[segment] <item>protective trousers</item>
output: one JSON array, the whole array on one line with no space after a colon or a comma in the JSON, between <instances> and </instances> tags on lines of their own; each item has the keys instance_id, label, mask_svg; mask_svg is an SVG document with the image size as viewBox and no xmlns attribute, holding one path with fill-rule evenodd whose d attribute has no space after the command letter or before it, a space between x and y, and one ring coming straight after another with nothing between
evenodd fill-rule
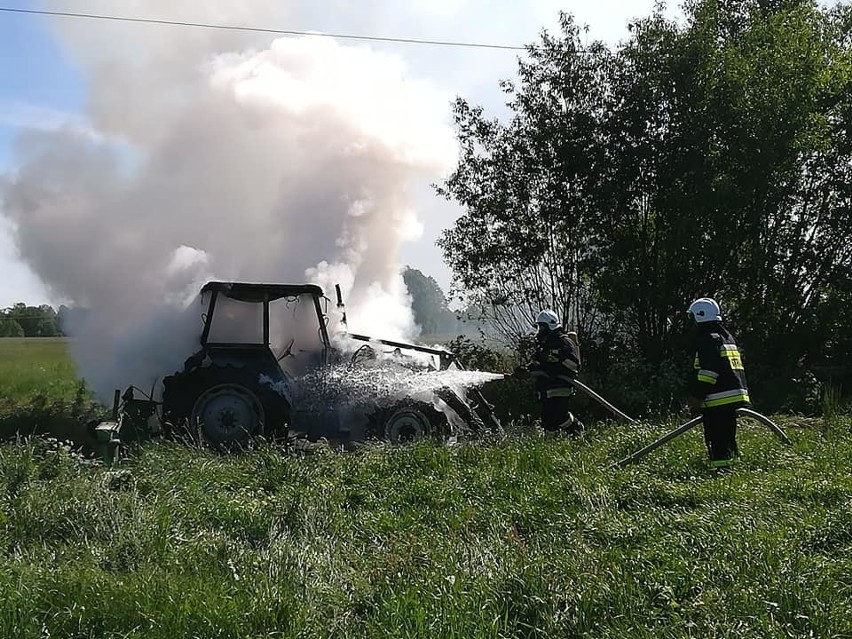
<instances>
[{"instance_id":1,"label":"protective trousers","mask_svg":"<svg viewBox=\"0 0 852 639\"><path fill-rule=\"evenodd\" d=\"M735 407L723 406L703 410L702 415L705 441L707 448L711 467L725 467L730 465L734 457L739 456L736 440L737 416Z\"/></svg>"},{"instance_id":2,"label":"protective trousers","mask_svg":"<svg viewBox=\"0 0 852 639\"><path fill-rule=\"evenodd\" d=\"M553 432L560 431L572 434L579 434L583 428L571 412L569 408L570 398L566 396L547 397L546 391L538 395L541 403L541 419L543 429L547 432Z\"/></svg>"}]
</instances>

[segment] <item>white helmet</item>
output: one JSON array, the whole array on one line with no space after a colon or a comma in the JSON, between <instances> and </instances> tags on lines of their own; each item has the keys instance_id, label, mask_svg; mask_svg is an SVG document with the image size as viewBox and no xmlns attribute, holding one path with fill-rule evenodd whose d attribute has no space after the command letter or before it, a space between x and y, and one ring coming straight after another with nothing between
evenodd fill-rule
<instances>
[{"instance_id":1,"label":"white helmet","mask_svg":"<svg viewBox=\"0 0 852 639\"><path fill-rule=\"evenodd\" d=\"M720 308L719 304L711 298L699 298L691 303L687 311L697 323L701 323L717 321L721 321Z\"/></svg>"},{"instance_id":2,"label":"white helmet","mask_svg":"<svg viewBox=\"0 0 852 639\"><path fill-rule=\"evenodd\" d=\"M556 313L551 310L542 310L537 317L535 323L540 326L546 326L547 329L551 331L557 330L561 327L561 323Z\"/></svg>"}]
</instances>

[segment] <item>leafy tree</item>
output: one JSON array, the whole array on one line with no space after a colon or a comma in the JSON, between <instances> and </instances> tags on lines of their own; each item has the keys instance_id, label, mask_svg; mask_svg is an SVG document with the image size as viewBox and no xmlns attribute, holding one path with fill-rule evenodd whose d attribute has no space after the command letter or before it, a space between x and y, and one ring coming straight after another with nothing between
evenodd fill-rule
<instances>
[{"instance_id":1,"label":"leafy tree","mask_svg":"<svg viewBox=\"0 0 852 639\"><path fill-rule=\"evenodd\" d=\"M53 308L48 305L34 306L28 306L24 303L18 303L2 312L4 317L17 323L22 328L25 337L52 337L61 335L57 322L57 315Z\"/></svg>"},{"instance_id":2,"label":"leafy tree","mask_svg":"<svg viewBox=\"0 0 852 639\"><path fill-rule=\"evenodd\" d=\"M763 386L791 379L802 361L841 357L844 340L831 337L838 300L849 301L845 282L852 265L848 228L852 228L852 46L850 6L822 9L809 0L702 0L685 5L686 24L675 24L658 12L631 25L631 37L614 52L597 43L581 51L578 27L563 15L561 38L546 34L519 67L519 85L505 83L514 115L506 125L486 118L482 110L459 100L454 111L462 152L459 167L437 191L463 205L466 212L440 242L458 284L489 311L489 319L511 341L517 341L523 324L539 307L553 306L587 338L586 363L610 381L670 387L680 376L669 372L684 360L684 306L695 296L710 294L720 299L743 339L748 359Z\"/></svg>"},{"instance_id":3,"label":"leafy tree","mask_svg":"<svg viewBox=\"0 0 852 639\"><path fill-rule=\"evenodd\" d=\"M0 337L24 337L24 333L23 329L18 322L13 319L4 316L0 313Z\"/></svg>"},{"instance_id":4,"label":"leafy tree","mask_svg":"<svg viewBox=\"0 0 852 639\"><path fill-rule=\"evenodd\" d=\"M423 333L429 335L436 335L447 325L448 321L454 321L454 316L449 310L445 295L434 278L424 275L421 271L407 267L403 272L403 280L412 299L412 309L415 321L421 328Z\"/></svg>"},{"instance_id":5,"label":"leafy tree","mask_svg":"<svg viewBox=\"0 0 852 639\"><path fill-rule=\"evenodd\" d=\"M595 248L586 241L594 221L594 202L589 191L603 159L600 124L604 114L601 106L607 90L606 75L609 52L597 42L588 53L583 51L581 32L569 16L562 14L562 35L543 34L541 45L529 49L530 61L519 63L519 85L509 82L502 84L514 113L507 125L485 117L484 111L459 98L455 105L455 119L462 155L456 171L437 189L440 194L461 204L466 212L438 242L468 303L483 310L484 319L508 342L516 345L529 331L530 322L542 308L552 308L582 332L594 325L596 305L590 285L590 260Z\"/></svg>"},{"instance_id":6,"label":"leafy tree","mask_svg":"<svg viewBox=\"0 0 852 639\"><path fill-rule=\"evenodd\" d=\"M478 319L481 314L476 310L470 308L455 312L451 310L446 296L434 278L424 274L418 270L407 267L403 272L403 278L412 300L412 305L415 321L420 327L424 335L434 337L459 336L476 336L480 334L481 325Z\"/></svg>"}]
</instances>

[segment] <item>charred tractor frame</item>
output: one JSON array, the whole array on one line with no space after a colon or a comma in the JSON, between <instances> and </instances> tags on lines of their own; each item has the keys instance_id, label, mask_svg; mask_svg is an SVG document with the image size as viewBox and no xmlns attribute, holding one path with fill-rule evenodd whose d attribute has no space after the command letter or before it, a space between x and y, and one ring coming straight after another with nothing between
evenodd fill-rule
<instances>
[{"instance_id":1,"label":"charred tractor frame","mask_svg":"<svg viewBox=\"0 0 852 639\"><path fill-rule=\"evenodd\" d=\"M394 354L411 353L431 361L431 370L463 369L452 351L346 333L347 338L364 343L349 354L334 346L328 331L328 299L320 287L313 284L269 284L211 281L201 289L201 301L206 304L200 338L200 349L185 360L182 370L163 378L161 402L133 387L115 393L112 421L92 425L102 456L111 463L120 444L144 440L157 436L187 438L219 448L241 447L254 437L281 440L291 437L352 441L377 438L399 443L430 437L448 437L462 428L475 432L487 425L500 427L489 405L476 388L469 389L465 398L448 385L430 393L430 397L402 397L390 402L354 406L325 404L318 409L315 401L306 406L294 396L293 389L304 375L336 365L351 370L379 357L378 349L390 348ZM342 325L345 329L345 312L338 287L337 306L343 312Z\"/></svg>"}]
</instances>

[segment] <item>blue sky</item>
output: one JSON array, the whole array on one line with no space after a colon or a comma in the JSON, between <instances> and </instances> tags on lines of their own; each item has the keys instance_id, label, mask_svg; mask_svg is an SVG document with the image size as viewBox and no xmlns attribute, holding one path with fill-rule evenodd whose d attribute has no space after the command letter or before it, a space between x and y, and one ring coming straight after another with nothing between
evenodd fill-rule
<instances>
[{"instance_id":1,"label":"blue sky","mask_svg":"<svg viewBox=\"0 0 852 639\"><path fill-rule=\"evenodd\" d=\"M12 168L11 146L15 137L24 127L57 122L69 115L78 117L84 100L85 86L83 77L68 61L44 18L31 15L0 13L0 174ZM6 224L0 218L0 308L8 306L15 302L42 303L51 301L49 295L29 270L19 260ZM29 9L36 8L33 2L6 0L2 6Z\"/></svg>"},{"instance_id":2,"label":"blue sky","mask_svg":"<svg viewBox=\"0 0 852 639\"><path fill-rule=\"evenodd\" d=\"M70 65L44 18L25 14L0 13L0 167L9 168L9 145L17 130L31 119L50 112L78 114L82 106L85 89L83 78L75 68ZM36 8L35 2L5 1L2 6L29 9Z\"/></svg>"}]
</instances>

